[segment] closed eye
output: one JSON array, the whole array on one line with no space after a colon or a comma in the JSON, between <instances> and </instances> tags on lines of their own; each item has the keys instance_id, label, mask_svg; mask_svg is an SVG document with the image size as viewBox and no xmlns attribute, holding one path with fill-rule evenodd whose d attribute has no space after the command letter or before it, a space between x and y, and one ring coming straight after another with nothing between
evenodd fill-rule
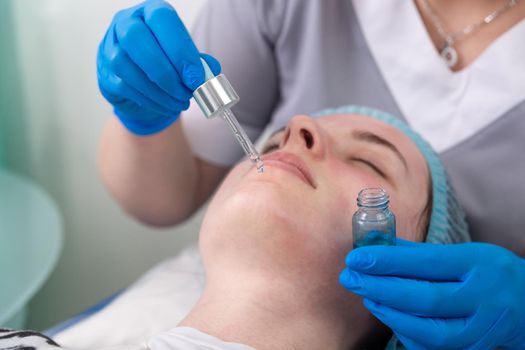
<instances>
[{"instance_id":1,"label":"closed eye","mask_svg":"<svg viewBox=\"0 0 525 350\"><path fill-rule=\"evenodd\" d=\"M371 168L374 171L384 178L386 178L387 177L385 173L377 166L373 163L367 160L360 158L352 158L352 160L360 162L365 164Z\"/></svg>"}]
</instances>

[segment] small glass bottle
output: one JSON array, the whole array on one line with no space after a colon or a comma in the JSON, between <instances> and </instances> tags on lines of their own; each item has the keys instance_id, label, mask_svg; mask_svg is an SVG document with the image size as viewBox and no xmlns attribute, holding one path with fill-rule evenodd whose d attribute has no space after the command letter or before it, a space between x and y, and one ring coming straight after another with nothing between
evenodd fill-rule
<instances>
[{"instance_id":1,"label":"small glass bottle","mask_svg":"<svg viewBox=\"0 0 525 350\"><path fill-rule=\"evenodd\" d=\"M395 217L389 208L389 197L386 191L381 188L365 188L359 192L357 200L358 209L354 214L352 218L353 242L354 248L370 245L395 245L396 233L396 226Z\"/></svg>"}]
</instances>

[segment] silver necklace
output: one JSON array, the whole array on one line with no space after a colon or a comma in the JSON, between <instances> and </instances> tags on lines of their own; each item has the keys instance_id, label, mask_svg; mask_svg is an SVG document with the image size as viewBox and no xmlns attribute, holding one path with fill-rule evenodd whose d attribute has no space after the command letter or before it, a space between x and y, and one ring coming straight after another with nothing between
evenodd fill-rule
<instances>
[{"instance_id":1,"label":"silver necklace","mask_svg":"<svg viewBox=\"0 0 525 350\"><path fill-rule=\"evenodd\" d=\"M439 50L440 55L450 69L458 63L458 53L454 47L455 43L490 23L502 14L514 7L520 0L511 0L503 6L488 15L478 22L470 25L457 32L449 33L445 30L443 24L430 4L428 0L423 0L424 7L428 13L435 28L443 40L443 44Z\"/></svg>"}]
</instances>

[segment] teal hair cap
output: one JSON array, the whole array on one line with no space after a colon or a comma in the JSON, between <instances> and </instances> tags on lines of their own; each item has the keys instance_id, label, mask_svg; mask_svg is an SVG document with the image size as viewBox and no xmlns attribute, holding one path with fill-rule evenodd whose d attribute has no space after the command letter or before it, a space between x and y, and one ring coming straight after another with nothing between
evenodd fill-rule
<instances>
[{"instance_id":1,"label":"teal hair cap","mask_svg":"<svg viewBox=\"0 0 525 350\"><path fill-rule=\"evenodd\" d=\"M329 115L346 114L353 114L371 117L394 127L398 129L410 138L418 148L425 159L429 170L432 183L432 208L426 238L426 242L435 243L457 243L470 241L467 225L464 212L460 205L447 173L442 162L437 154L427 142L417 133L409 127L406 123L390 114L376 109L365 107L350 105L337 108L326 109L310 115L313 117L320 117Z\"/></svg>"}]
</instances>

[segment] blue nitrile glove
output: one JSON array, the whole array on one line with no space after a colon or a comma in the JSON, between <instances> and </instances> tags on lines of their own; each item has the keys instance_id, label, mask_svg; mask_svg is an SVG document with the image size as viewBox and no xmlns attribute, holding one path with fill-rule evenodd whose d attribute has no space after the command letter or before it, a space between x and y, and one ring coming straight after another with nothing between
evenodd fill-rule
<instances>
[{"instance_id":1,"label":"blue nitrile glove","mask_svg":"<svg viewBox=\"0 0 525 350\"><path fill-rule=\"evenodd\" d=\"M340 283L354 293L364 297L364 304L378 319L391 328L405 346L410 349L493 349L499 346L508 349L525 349L525 262L513 253L499 246L483 243L469 243L449 245L410 242L398 240L398 246L369 246L356 249L349 253L346 259L347 266L340 275Z\"/></svg>"},{"instance_id":2,"label":"blue nitrile glove","mask_svg":"<svg viewBox=\"0 0 525 350\"><path fill-rule=\"evenodd\" d=\"M180 112L187 109L194 90L204 82L205 73L199 57L203 57L215 75L220 72L220 63L209 55L199 53L184 25L173 8L164 1L150 0L131 8L120 11L115 16L99 47L97 59L97 72L99 87L103 95L114 107L115 113L126 127L132 132L139 135L146 135L161 131L173 123L179 117Z\"/></svg>"}]
</instances>

